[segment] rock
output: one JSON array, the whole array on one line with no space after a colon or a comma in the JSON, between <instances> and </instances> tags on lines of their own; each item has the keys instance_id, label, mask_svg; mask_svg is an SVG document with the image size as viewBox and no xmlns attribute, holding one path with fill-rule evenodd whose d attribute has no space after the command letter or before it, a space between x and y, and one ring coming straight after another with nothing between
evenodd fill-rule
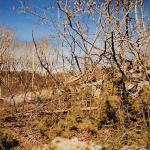
<instances>
[{"instance_id":1,"label":"rock","mask_svg":"<svg viewBox=\"0 0 150 150\"><path fill-rule=\"evenodd\" d=\"M102 146L95 144L97 143L91 142L82 142L77 140L77 138L74 139L76 140L71 140L62 138L60 137L56 137L52 142L52 144L58 148L60 150L74 150L76 149L81 150L85 149L94 150L101 150L102 148ZM125 146L122 148L120 149L123 150L133 150L137 149L142 150L146 150L142 147L138 147L137 145L132 145L128 146L129 145ZM104 146L106 147L109 145Z\"/></svg>"},{"instance_id":2,"label":"rock","mask_svg":"<svg viewBox=\"0 0 150 150\"><path fill-rule=\"evenodd\" d=\"M147 70L146 74L147 73L149 76L150 74L150 70Z\"/></svg>"},{"instance_id":3,"label":"rock","mask_svg":"<svg viewBox=\"0 0 150 150\"><path fill-rule=\"evenodd\" d=\"M132 68L129 72L132 74L135 72L134 68L133 70Z\"/></svg>"},{"instance_id":4,"label":"rock","mask_svg":"<svg viewBox=\"0 0 150 150\"><path fill-rule=\"evenodd\" d=\"M78 141L78 138L76 137L74 138L72 138L71 141Z\"/></svg>"},{"instance_id":5,"label":"rock","mask_svg":"<svg viewBox=\"0 0 150 150\"><path fill-rule=\"evenodd\" d=\"M149 82L147 81L140 81L142 82L138 83L136 90L136 92L132 94L132 96L137 97L138 97L140 92L142 89L143 88L147 86L149 86Z\"/></svg>"},{"instance_id":6,"label":"rock","mask_svg":"<svg viewBox=\"0 0 150 150\"><path fill-rule=\"evenodd\" d=\"M138 88L140 88L140 89L144 87L149 86L149 81L143 81L139 83L138 84Z\"/></svg>"},{"instance_id":7,"label":"rock","mask_svg":"<svg viewBox=\"0 0 150 150\"><path fill-rule=\"evenodd\" d=\"M22 94L10 95L4 99L4 102L10 104L14 104L14 100L17 105L17 103L26 102L30 102L30 101L35 99L39 99L39 100L45 97L45 96L50 97L52 92L47 90L43 90L41 91L33 92L29 92Z\"/></svg>"},{"instance_id":8,"label":"rock","mask_svg":"<svg viewBox=\"0 0 150 150\"><path fill-rule=\"evenodd\" d=\"M43 144L43 146L41 147L34 147L31 149L36 150L49 150L49 145L47 144Z\"/></svg>"},{"instance_id":9,"label":"rock","mask_svg":"<svg viewBox=\"0 0 150 150\"><path fill-rule=\"evenodd\" d=\"M132 84L128 82L128 84L127 82L125 86L127 91L128 91L134 87L135 85L136 84Z\"/></svg>"},{"instance_id":10,"label":"rock","mask_svg":"<svg viewBox=\"0 0 150 150\"><path fill-rule=\"evenodd\" d=\"M143 81L139 83L138 84L137 90L139 93L141 89L147 86L149 86L149 82L147 81Z\"/></svg>"},{"instance_id":11,"label":"rock","mask_svg":"<svg viewBox=\"0 0 150 150\"><path fill-rule=\"evenodd\" d=\"M141 73L133 73L132 76L132 78L139 78L143 77L143 74Z\"/></svg>"},{"instance_id":12,"label":"rock","mask_svg":"<svg viewBox=\"0 0 150 150\"><path fill-rule=\"evenodd\" d=\"M52 142L53 145L57 146L59 150L73 150L77 149L79 150L83 149L98 150L102 149L102 148L101 146L96 144L93 142L88 142L90 143L78 141L77 138L73 138L76 140L71 140L58 137L56 137Z\"/></svg>"},{"instance_id":13,"label":"rock","mask_svg":"<svg viewBox=\"0 0 150 150\"><path fill-rule=\"evenodd\" d=\"M140 93L141 89L147 86L149 86L149 81L142 81L136 84L126 83L126 90L130 95L135 97L139 96L139 91Z\"/></svg>"}]
</instances>

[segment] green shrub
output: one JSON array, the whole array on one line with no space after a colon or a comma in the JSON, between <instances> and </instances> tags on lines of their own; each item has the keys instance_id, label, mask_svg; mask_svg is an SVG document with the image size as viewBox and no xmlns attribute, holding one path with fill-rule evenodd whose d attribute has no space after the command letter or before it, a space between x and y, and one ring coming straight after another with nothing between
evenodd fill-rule
<instances>
[{"instance_id":1,"label":"green shrub","mask_svg":"<svg viewBox=\"0 0 150 150\"><path fill-rule=\"evenodd\" d=\"M44 135L48 136L49 128L49 126L53 125L48 121L47 120L45 116L44 118L39 121L40 120L36 120L33 122L33 126L36 126L38 130L41 134L42 136L46 136Z\"/></svg>"},{"instance_id":2,"label":"green shrub","mask_svg":"<svg viewBox=\"0 0 150 150\"><path fill-rule=\"evenodd\" d=\"M60 119L57 124L56 122L52 130L56 133L57 137L58 136L66 137L66 138L74 134L78 128L79 127L79 123L81 123L84 116L82 111L80 107L79 107L73 106L75 107L71 107L70 111L66 117L65 119Z\"/></svg>"},{"instance_id":3,"label":"green shrub","mask_svg":"<svg viewBox=\"0 0 150 150\"><path fill-rule=\"evenodd\" d=\"M57 136L61 136L61 135L65 129L65 121L64 120L60 119L58 123L57 123L53 129Z\"/></svg>"},{"instance_id":4,"label":"green shrub","mask_svg":"<svg viewBox=\"0 0 150 150\"><path fill-rule=\"evenodd\" d=\"M47 150L57 150L58 148L58 146L51 144Z\"/></svg>"},{"instance_id":5,"label":"green shrub","mask_svg":"<svg viewBox=\"0 0 150 150\"><path fill-rule=\"evenodd\" d=\"M96 121L97 120L90 119L88 116L87 118L85 118L82 120L82 124L79 124L79 128L82 129L87 129L91 132L92 132L93 135L97 135L98 133L98 125Z\"/></svg>"},{"instance_id":6,"label":"green shrub","mask_svg":"<svg viewBox=\"0 0 150 150\"><path fill-rule=\"evenodd\" d=\"M92 92L92 88L87 88L81 91L81 99L84 100L89 100L91 98Z\"/></svg>"},{"instance_id":7,"label":"green shrub","mask_svg":"<svg viewBox=\"0 0 150 150\"><path fill-rule=\"evenodd\" d=\"M4 129L6 130L1 130L0 133L0 144L2 147L9 148L17 146L19 143L14 137L11 131Z\"/></svg>"}]
</instances>

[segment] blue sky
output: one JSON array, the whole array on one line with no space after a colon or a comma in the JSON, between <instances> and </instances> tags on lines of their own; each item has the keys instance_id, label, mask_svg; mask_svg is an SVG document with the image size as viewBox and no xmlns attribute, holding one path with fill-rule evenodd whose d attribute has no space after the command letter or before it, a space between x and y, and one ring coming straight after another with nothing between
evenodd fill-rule
<instances>
[{"instance_id":1,"label":"blue sky","mask_svg":"<svg viewBox=\"0 0 150 150\"><path fill-rule=\"evenodd\" d=\"M26 13L26 15L23 13L17 13L17 12L13 10L14 5L19 6L21 6L19 1L17 0L0 0L0 25L5 24L5 26L9 26L10 25L11 27L16 29L18 38L21 40L33 41L32 40L32 31L35 27L37 22L38 22L38 18L30 14ZM44 6L47 7L48 7L53 4L52 3L56 2L56 0L32 0L30 6L33 7L38 8L38 12L41 16L43 14L43 10ZM42 37L51 33L48 27L49 26L41 25L35 32L35 37L39 37L38 36ZM46 14L50 16L47 17L51 17L56 18L57 12L51 11L51 13ZM145 6L147 6L150 4L150 0L144 0ZM25 2L28 2L30 0L25 0ZM52 26L54 25L49 25Z\"/></svg>"},{"instance_id":2,"label":"blue sky","mask_svg":"<svg viewBox=\"0 0 150 150\"><path fill-rule=\"evenodd\" d=\"M17 33L17 35L19 39L25 41L23 40L31 41L32 39L32 31L35 27L37 22L38 22L38 18L30 14L26 13L26 15L23 13L17 13L17 12L13 10L14 5L19 6L21 6L19 1L17 0L0 0L0 25L5 24L5 26L9 26L10 25L11 27L16 29ZM32 0L31 2L31 6L34 7L39 8L39 13L42 14L43 14L43 10L44 6L49 6L56 0L48 0L50 1L44 0ZM44 36L48 34L49 33L49 29L47 26L43 25L42 25L36 30L35 35L36 37L40 36ZM28 2L28 0L25 1ZM51 15L53 15L52 13Z\"/></svg>"}]
</instances>

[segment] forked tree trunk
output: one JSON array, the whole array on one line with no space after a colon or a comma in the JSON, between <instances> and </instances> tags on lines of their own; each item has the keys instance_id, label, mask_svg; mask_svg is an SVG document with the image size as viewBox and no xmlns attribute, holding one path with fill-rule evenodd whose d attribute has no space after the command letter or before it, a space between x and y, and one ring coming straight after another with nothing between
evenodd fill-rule
<instances>
[{"instance_id":1,"label":"forked tree trunk","mask_svg":"<svg viewBox=\"0 0 150 150\"><path fill-rule=\"evenodd\" d=\"M32 88L33 90L34 82L34 68L35 58L34 60L35 54L35 47L34 45L33 52L33 59L32 72Z\"/></svg>"},{"instance_id":2,"label":"forked tree trunk","mask_svg":"<svg viewBox=\"0 0 150 150\"><path fill-rule=\"evenodd\" d=\"M1 74L1 70L2 58L2 54L0 52L0 98L2 98L1 93L2 89L1 84L1 76L2 78Z\"/></svg>"}]
</instances>

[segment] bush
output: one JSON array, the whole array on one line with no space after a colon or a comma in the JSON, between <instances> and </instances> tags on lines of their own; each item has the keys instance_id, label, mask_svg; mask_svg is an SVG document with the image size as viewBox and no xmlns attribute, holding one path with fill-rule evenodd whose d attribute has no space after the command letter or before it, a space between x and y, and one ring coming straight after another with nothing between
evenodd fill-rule
<instances>
[{"instance_id":1,"label":"bush","mask_svg":"<svg viewBox=\"0 0 150 150\"><path fill-rule=\"evenodd\" d=\"M44 118L39 121L40 120L36 120L33 122L33 126L36 126L38 130L42 136L48 136L49 126L51 126L51 125L47 119L46 118L45 116Z\"/></svg>"},{"instance_id":2,"label":"bush","mask_svg":"<svg viewBox=\"0 0 150 150\"><path fill-rule=\"evenodd\" d=\"M1 147L7 148L11 148L17 146L19 143L14 137L11 131L5 129L5 130L0 131L0 143Z\"/></svg>"}]
</instances>

